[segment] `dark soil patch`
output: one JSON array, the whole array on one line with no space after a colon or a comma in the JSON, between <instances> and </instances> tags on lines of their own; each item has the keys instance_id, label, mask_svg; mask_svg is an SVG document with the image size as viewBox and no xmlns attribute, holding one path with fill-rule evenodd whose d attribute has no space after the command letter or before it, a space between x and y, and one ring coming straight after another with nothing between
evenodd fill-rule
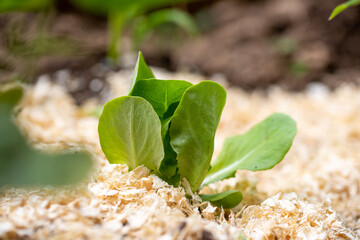
<instances>
[{"instance_id":1,"label":"dark soil patch","mask_svg":"<svg viewBox=\"0 0 360 240\"><path fill-rule=\"evenodd\" d=\"M23 80L27 82L33 82L37 75L48 74L54 79L59 79L57 75L64 76L63 72L59 74L56 72L64 69L69 78L77 79L78 83L72 84L73 88L69 89L70 92L79 103L88 98L97 94L97 92L89 91L92 79L104 79L109 70L104 60L106 54L107 40L107 25L106 20L77 12L65 10L54 13L48 17L44 14L24 13L18 13L4 14L0 15L0 81L7 81L16 78Z\"/></svg>"},{"instance_id":2,"label":"dark soil patch","mask_svg":"<svg viewBox=\"0 0 360 240\"><path fill-rule=\"evenodd\" d=\"M316 1L310 0L270 0L238 1L234 0L220 1L211 0L191 3L186 6L198 22L203 32L199 38L187 40L164 38L154 35L143 44L142 50L149 64L166 68L173 71L188 69L210 76L221 72L233 84L248 90L263 89L275 84L280 85L289 90L302 90L310 82L316 81L324 83L333 88L344 82L357 82L360 78L360 8L351 8L330 22L327 19L332 10L341 0ZM73 8L67 1L59 1L56 11L48 23L48 37L61 40L62 47L53 52L35 52L35 56L28 55L29 49L37 49L34 37L39 35L38 16L31 14L9 14L0 16L0 80L16 76L26 76L30 79L44 73L52 74L59 70L69 69L72 75L81 80L78 89L71 90L74 97L80 102L98 93L89 91L90 82L96 79L104 79L110 67L104 61L106 53L107 39L107 19L90 15Z\"/></svg>"},{"instance_id":3,"label":"dark soil patch","mask_svg":"<svg viewBox=\"0 0 360 240\"><path fill-rule=\"evenodd\" d=\"M233 1L216 2L206 9L207 13L215 24L213 28L194 41L188 41L184 45L175 47L167 56L162 54L161 58L168 58L172 67L194 69L210 76L217 73L223 73L232 84L237 85L245 89L264 88L274 84L278 84L289 90L301 90L310 82L316 81L324 83L333 88L344 82L356 82L360 80L360 8L349 9L332 21L327 20L333 8L342 1L334 0L324 1L302 0L274 0L252 1ZM153 55L157 51L151 50L148 55Z\"/></svg>"}]
</instances>

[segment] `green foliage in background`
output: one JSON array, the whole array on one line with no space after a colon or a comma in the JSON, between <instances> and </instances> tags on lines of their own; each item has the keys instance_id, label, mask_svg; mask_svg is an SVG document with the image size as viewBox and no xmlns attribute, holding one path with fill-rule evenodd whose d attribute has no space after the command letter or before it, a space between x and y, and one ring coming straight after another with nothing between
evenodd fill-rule
<instances>
[{"instance_id":1,"label":"green foliage in background","mask_svg":"<svg viewBox=\"0 0 360 240\"><path fill-rule=\"evenodd\" d=\"M90 0L71 0L72 3L80 8L95 14L103 15L107 15L109 23L108 50L108 57L114 61L117 60L121 51L121 38L127 25L134 25L134 39L133 39L135 47L138 47L141 42L149 31L161 24L168 23L172 23L183 29L191 35L195 35L198 33L196 25L194 21L190 15L183 11L178 9L163 9L147 14L148 12L162 7L166 7L178 3L184 3L192 0L110 0L106 1ZM137 17L141 17L141 20L136 20ZM131 23L137 23L135 25Z\"/></svg>"},{"instance_id":2,"label":"green foliage in background","mask_svg":"<svg viewBox=\"0 0 360 240\"><path fill-rule=\"evenodd\" d=\"M211 164L214 147L215 134L226 99L225 89L217 83L210 81L203 81L194 85L188 82L180 80L164 80L156 79L140 53L133 76L129 95L114 99L105 104L104 108L99 120L98 129L101 147L110 163L128 164L130 171L141 165L145 166L168 183L177 186L182 184L190 195L204 186L214 182L233 177L236 171L240 169L255 171L270 169L280 162L288 151L296 134L296 122L287 115L278 113L270 116L243 135L235 136L227 139L218 158ZM231 208L237 205L242 199L242 193L237 190L208 195L199 195L204 200L225 208Z\"/></svg>"},{"instance_id":3,"label":"green foliage in background","mask_svg":"<svg viewBox=\"0 0 360 240\"><path fill-rule=\"evenodd\" d=\"M337 6L332 12L329 18L329 20L331 20L337 16L339 14L347 9L347 8L355 6L360 5L360 0L348 0L348 1L344 3Z\"/></svg>"},{"instance_id":4,"label":"green foliage in background","mask_svg":"<svg viewBox=\"0 0 360 240\"><path fill-rule=\"evenodd\" d=\"M139 49L142 43L145 39L147 35L148 35L155 29L163 24L168 24L170 23L181 28L191 36L194 37L198 36L199 32L198 28L191 15L184 11L177 9L170 8L168 9L164 9L153 12L145 16L141 16L137 17L132 25L133 31L132 35L134 47L135 49Z\"/></svg>"},{"instance_id":5,"label":"green foliage in background","mask_svg":"<svg viewBox=\"0 0 360 240\"><path fill-rule=\"evenodd\" d=\"M42 10L48 8L53 4L53 0L1 0L0 3L0 13L3 12L22 11L35 11Z\"/></svg>"},{"instance_id":6,"label":"green foliage in background","mask_svg":"<svg viewBox=\"0 0 360 240\"><path fill-rule=\"evenodd\" d=\"M54 56L59 57L67 57L84 54L85 50L79 42L65 37L58 36L54 36L49 32L54 15L52 1L42 4L37 4L39 1L15 1L5 0L0 2L0 12L5 11L33 11L38 10L38 12L30 17L26 14L10 15L3 19L6 19L0 32L6 36L2 37L0 56L0 81L11 81L15 79L21 80L27 82L33 81L39 67L39 61L44 57ZM10 8L5 6L13 6Z\"/></svg>"},{"instance_id":7,"label":"green foliage in background","mask_svg":"<svg viewBox=\"0 0 360 240\"><path fill-rule=\"evenodd\" d=\"M60 155L56 155L40 152L33 149L29 146L17 127L15 125L12 118L12 114L16 105L21 99L23 91L22 87L13 85L0 88L0 186L26 186L53 185L55 186L73 184L83 180L88 174L92 167L92 162L88 154L82 153L65 153Z\"/></svg>"},{"instance_id":8,"label":"green foliage in background","mask_svg":"<svg viewBox=\"0 0 360 240\"><path fill-rule=\"evenodd\" d=\"M171 6L174 4L189 2L194 0L109 0L105 1L91 0L70 0L73 5L79 8L94 14L108 17L108 49L107 56L115 65L121 53L122 38L125 30L128 26L133 29L133 44L135 48L138 48L147 35L158 26L166 23L170 23L182 29L190 35L195 36L199 33L196 24L191 16L187 12L178 9L167 8L155 11L157 9ZM0 0L0 12L25 11L29 11L48 10L53 9L54 4L53 0ZM60 48L63 50L67 48Z\"/></svg>"},{"instance_id":9,"label":"green foliage in background","mask_svg":"<svg viewBox=\"0 0 360 240\"><path fill-rule=\"evenodd\" d=\"M150 0L152 1L146 0L108 0L104 1L92 0L70 0L75 4L80 7L95 14L99 14L102 15L107 14L113 12L124 12L128 11L132 9L137 9L136 11L140 13L144 13L150 10L174 4L188 2L192 0Z\"/></svg>"}]
</instances>

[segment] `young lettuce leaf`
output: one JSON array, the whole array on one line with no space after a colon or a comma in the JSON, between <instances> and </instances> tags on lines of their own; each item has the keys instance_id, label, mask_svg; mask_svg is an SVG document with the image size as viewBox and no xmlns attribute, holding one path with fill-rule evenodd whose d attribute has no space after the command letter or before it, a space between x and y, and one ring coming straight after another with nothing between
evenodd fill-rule
<instances>
[{"instance_id":1,"label":"young lettuce leaf","mask_svg":"<svg viewBox=\"0 0 360 240\"><path fill-rule=\"evenodd\" d=\"M124 96L112 100L105 104L102 114L99 120L98 129L101 147L107 158L110 163L114 163L127 164L131 170L143 164L151 170L158 172L164 153L161 135L161 123L156 113L150 103L140 97Z\"/></svg>"},{"instance_id":2,"label":"young lettuce leaf","mask_svg":"<svg viewBox=\"0 0 360 240\"><path fill-rule=\"evenodd\" d=\"M147 80L140 80L136 82L131 93L132 96L140 96L150 103L161 120L162 130L161 129L165 156L161 164L160 169L161 174L164 180L168 182L173 182L179 179L179 176L174 178L173 180L169 180L176 174L177 166L176 153L170 145L170 137L168 129L172 116L182 97L186 89L193 85L188 82L180 80L167 80L149 79Z\"/></svg>"},{"instance_id":3,"label":"young lettuce leaf","mask_svg":"<svg viewBox=\"0 0 360 240\"><path fill-rule=\"evenodd\" d=\"M188 181L193 192L197 191L206 175L209 168L214 146L214 137L226 99L226 93L223 87L215 82L208 81L204 81L188 88L185 92L172 118L170 130L171 145L177 154L178 166L181 177L185 177Z\"/></svg>"},{"instance_id":4,"label":"young lettuce leaf","mask_svg":"<svg viewBox=\"0 0 360 240\"><path fill-rule=\"evenodd\" d=\"M240 191L234 190L230 190L232 191L226 191L221 193L213 194L199 194L200 198L204 201L208 201L217 206L222 207L226 209L233 208L239 204L242 200L242 194Z\"/></svg>"},{"instance_id":5,"label":"young lettuce leaf","mask_svg":"<svg viewBox=\"0 0 360 240\"><path fill-rule=\"evenodd\" d=\"M280 162L288 151L291 146L297 130L295 121L287 115L279 113L277 113L270 116L260 123L255 126L243 135L231 137L226 139L219 157L215 160L202 185L204 186L217 181L232 177L235 175L236 170L243 169L254 171L265 170L270 169Z\"/></svg>"},{"instance_id":6,"label":"young lettuce leaf","mask_svg":"<svg viewBox=\"0 0 360 240\"><path fill-rule=\"evenodd\" d=\"M148 80L138 80L134 86L132 92L128 95L135 96L139 96L143 98L149 102L153 107L158 116L163 119L164 115L168 110L171 105L180 101L186 89L193 85L188 82L181 80L166 80L150 79Z\"/></svg>"},{"instance_id":7,"label":"young lettuce leaf","mask_svg":"<svg viewBox=\"0 0 360 240\"><path fill-rule=\"evenodd\" d=\"M180 175L176 173L178 168L177 155L176 153L171 146L170 141L170 136L169 131L168 131L163 141L164 147L165 156L161 163L160 168L160 172L163 179L169 183L171 182L175 185L177 185L176 182L180 180Z\"/></svg>"},{"instance_id":8,"label":"young lettuce leaf","mask_svg":"<svg viewBox=\"0 0 360 240\"><path fill-rule=\"evenodd\" d=\"M141 80L147 79L151 79L155 78L155 77L151 70L147 65L143 56L141 52L139 52L137 62L135 66L134 72L132 77L130 87L130 91L129 95L131 95L133 88L138 81Z\"/></svg>"}]
</instances>

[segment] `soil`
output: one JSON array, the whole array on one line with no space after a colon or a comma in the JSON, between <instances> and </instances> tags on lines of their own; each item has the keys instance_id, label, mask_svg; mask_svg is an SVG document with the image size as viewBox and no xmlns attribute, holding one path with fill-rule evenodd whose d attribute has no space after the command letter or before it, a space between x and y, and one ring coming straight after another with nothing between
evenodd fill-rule
<instances>
[{"instance_id":1,"label":"soil","mask_svg":"<svg viewBox=\"0 0 360 240\"><path fill-rule=\"evenodd\" d=\"M349 9L331 21L326 20L333 9L341 0L318 1L302 0L212 1L194 2L185 6L199 24L202 34L195 39L184 38L171 41L159 40L159 36L153 35L146 41L141 48L149 64L174 71L185 69L198 72L209 77L220 74L224 76L230 83L246 90L261 89L277 84L289 90L303 90L309 82L317 81L334 88L345 82L358 82L360 78L360 71L358 67L360 63L360 8ZM64 47L61 53L51 53L29 61L9 50L9 27L15 18L26 26L23 35L27 43L32 41L26 40L39 33L33 27L38 19L32 14L24 14L19 19L20 13L0 15L0 78L12 76L13 71L30 77L29 68L33 70L33 76L65 69L70 69L72 73L81 80L80 88L71 92L79 103L96 94L88 90L92 79L104 79L110 67L105 61L107 38L106 18L87 14L73 7L66 1L58 1L56 12L48 18L49 32L51 37L71 40L72 47ZM124 46L125 50L131 48ZM100 65L102 70L98 71Z\"/></svg>"},{"instance_id":2,"label":"soil","mask_svg":"<svg viewBox=\"0 0 360 240\"><path fill-rule=\"evenodd\" d=\"M360 61L360 12L358 8L350 9L340 15L332 21L327 20L334 6L343 1L333 0L326 1L294 0L235 1L234 0L217 2L208 8L208 13L215 23L215 27L194 41L190 41L175 49L170 55L171 62L178 68L184 67L194 69L211 76L218 73L223 73L231 83L246 89L265 88L274 84L278 84L290 90L303 90L309 82L318 81L324 83L332 88L339 86L342 82L357 82L360 78L360 72L358 68Z\"/></svg>"}]
</instances>

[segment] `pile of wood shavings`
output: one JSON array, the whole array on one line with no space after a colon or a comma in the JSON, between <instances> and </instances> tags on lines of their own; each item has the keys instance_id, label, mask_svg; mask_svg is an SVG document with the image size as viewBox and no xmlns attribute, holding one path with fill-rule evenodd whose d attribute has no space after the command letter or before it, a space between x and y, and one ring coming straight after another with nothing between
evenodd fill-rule
<instances>
[{"instance_id":1,"label":"pile of wood shavings","mask_svg":"<svg viewBox=\"0 0 360 240\"><path fill-rule=\"evenodd\" d=\"M0 204L0 238L61 239L112 239L116 238L143 239L236 239L243 234L250 239L357 239L359 232L358 226L360 187L360 157L356 149L360 149L360 88L345 86L332 93L315 88L305 93L289 93L276 89L269 92L268 96L257 92L249 94L237 89L229 88L227 101L216 138L215 154L218 154L225 137L238 133L242 133L254 124L273 112L283 112L292 116L298 123L298 135L289 154L282 163L270 171L254 173L239 171L235 178L211 185L203 191L211 192L234 188L244 190L245 201L243 211L226 213L206 203L202 204L190 203L181 188L174 188L149 173L147 169L141 167L128 174L126 167L108 164L99 146L97 134L97 118L86 115L74 105L71 99L61 87L52 84L42 79L34 88L30 89L22 105L23 109L17 119L23 131L37 148L55 150L83 147L89 150L97 161L99 170L95 178L75 189L65 189L59 190L49 189L33 190L6 189L1 195ZM109 78L113 96L125 95L128 89L129 72L121 72ZM172 76L162 72L155 72L159 78L170 79L185 79L195 82L202 79L198 76L186 74ZM261 205L250 205L262 201ZM256 181L258 189L253 188ZM250 187L244 189L244 184Z\"/></svg>"},{"instance_id":2,"label":"pile of wood shavings","mask_svg":"<svg viewBox=\"0 0 360 240\"><path fill-rule=\"evenodd\" d=\"M284 194L279 194L267 199L259 206L256 205L250 206L245 209L241 218L236 219L237 223L244 228L244 232L252 239L264 238L269 239L350 239L354 237L350 231L341 227L341 222L336 219L336 213L330 208L328 203L325 202L321 205L313 205L305 201L301 201L295 193L282 195Z\"/></svg>"},{"instance_id":3,"label":"pile of wood shavings","mask_svg":"<svg viewBox=\"0 0 360 240\"><path fill-rule=\"evenodd\" d=\"M142 166L129 173L125 173L127 168L116 166L104 169L105 176L99 175L97 183L89 184L88 189L84 186L76 189L60 190L49 189L23 190L8 189L2 195L0 211L1 215L0 222L1 237L11 239L25 238L38 239L115 239L119 238L140 239L155 239L161 237L168 240L177 235L180 239L197 239L205 235L211 236L221 239L227 239L232 235L236 235L239 230L229 224L220 225L213 221L206 220L201 217L196 207L190 205L181 189L171 187L154 176L149 176L149 171Z\"/></svg>"}]
</instances>

